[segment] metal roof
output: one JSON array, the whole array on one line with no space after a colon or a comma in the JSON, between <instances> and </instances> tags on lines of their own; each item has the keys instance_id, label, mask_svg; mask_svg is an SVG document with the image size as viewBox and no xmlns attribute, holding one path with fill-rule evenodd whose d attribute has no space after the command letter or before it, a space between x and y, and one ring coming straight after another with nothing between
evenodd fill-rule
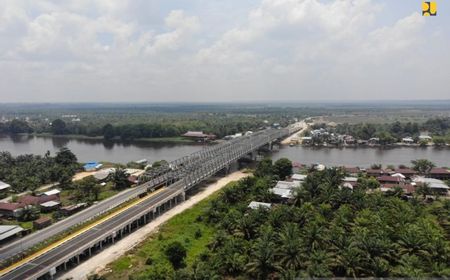
<instances>
[{"instance_id":1,"label":"metal roof","mask_svg":"<svg viewBox=\"0 0 450 280\"><path fill-rule=\"evenodd\" d=\"M52 189L52 190L44 192L43 194L47 196L59 194L61 191L57 189Z\"/></svg>"},{"instance_id":2,"label":"metal roof","mask_svg":"<svg viewBox=\"0 0 450 280\"><path fill-rule=\"evenodd\" d=\"M3 240L12 236L24 230L22 227L15 225L0 225L0 240Z\"/></svg>"},{"instance_id":3,"label":"metal roof","mask_svg":"<svg viewBox=\"0 0 450 280\"><path fill-rule=\"evenodd\" d=\"M59 203L61 202L53 201L47 201L49 202L45 202L41 204L40 205L44 207L53 207L61 204Z\"/></svg>"},{"instance_id":4,"label":"metal roof","mask_svg":"<svg viewBox=\"0 0 450 280\"><path fill-rule=\"evenodd\" d=\"M0 181L0 190L3 190L11 187L9 184L2 181Z\"/></svg>"},{"instance_id":5,"label":"metal roof","mask_svg":"<svg viewBox=\"0 0 450 280\"><path fill-rule=\"evenodd\" d=\"M260 202L252 201L248 206L249 208L254 209L258 209L259 207L266 208L271 208L271 204L269 203Z\"/></svg>"}]
</instances>

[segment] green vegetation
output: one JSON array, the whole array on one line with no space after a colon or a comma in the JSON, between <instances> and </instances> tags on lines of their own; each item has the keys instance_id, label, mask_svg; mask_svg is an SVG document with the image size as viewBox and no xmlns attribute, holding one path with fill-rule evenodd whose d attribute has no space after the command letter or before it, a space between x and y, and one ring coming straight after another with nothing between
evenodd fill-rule
<instances>
[{"instance_id":1,"label":"green vegetation","mask_svg":"<svg viewBox=\"0 0 450 280\"><path fill-rule=\"evenodd\" d=\"M268 191L274 184L274 178L282 177L268 159L259 164L254 176L230 184L216 196L181 214L173 219L148 241L131 254L112 264L113 272L107 275L108 279L204 279L291 279L298 277L450 277L450 201L445 199L428 203L420 194L407 201L401 198L401 190L385 193L375 191L365 192L370 188L376 188L369 179L360 181L359 188L352 189L339 187L345 174L341 169L327 169L323 171L310 171L305 181L294 193L294 199L281 203ZM252 210L247 207L250 201L277 203L269 209L263 208ZM172 245L176 248L177 261L182 260L185 265L173 265L167 252ZM186 248L186 260L182 253ZM269 176L262 176L267 170ZM201 234L195 234L200 229Z\"/></svg>"},{"instance_id":2,"label":"green vegetation","mask_svg":"<svg viewBox=\"0 0 450 280\"><path fill-rule=\"evenodd\" d=\"M80 167L74 154L66 148L62 148L53 158L48 151L43 157L39 155L22 155L14 157L8 152L0 152L0 180L7 182L12 186L13 192L19 193L28 190L33 192L42 185L54 182L58 182L65 186L70 181L76 170Z\"/></svg>"},{"instance_id":3,"label":"green vegetation","mask_svg":"<svg viewBox=\"0 0 450 280\"><path fill-rule=\"evenodd\" d=\"M212 240L215 229L206 223L202 222L202 215L209 207L209 203L215 199L218 194L215 194L210 197L202 201L193 207L172 218L147 240L130 253L113 262L111 266L113 273L107 275L107 279L125 279L129 277L131 279L145 279L150 274L154 275L149 279L157 279L156 274L160 275L171 275L174 271L170 262L166 255L166 250L170 244L177 242L183 246L186 250L186 258L183 258L184 263L187 267L191 267L194 261L199 257L206 247Z\"/></svg>"},{"instance_id":4,"label":"green vegetation","mask_svg":"<svg viewBox=\"0 0 450 280\"><path fill-rule=\"evenodd\" d=\"M371 123L365 123L351 124L345 123L337 125L335 129L336 133L351 135L359 139L367 140L373 137L379 137L381 143L388 144L396 142L400 142L403 137L414 137L417 141L420 131L426 131L433 135L433 140L437 140L437 144L441 145L450 142L450 118L431 118L422 123L412 122L401 122L397 121L392 123L375 124Z\"/></svg>"}]
</instances>

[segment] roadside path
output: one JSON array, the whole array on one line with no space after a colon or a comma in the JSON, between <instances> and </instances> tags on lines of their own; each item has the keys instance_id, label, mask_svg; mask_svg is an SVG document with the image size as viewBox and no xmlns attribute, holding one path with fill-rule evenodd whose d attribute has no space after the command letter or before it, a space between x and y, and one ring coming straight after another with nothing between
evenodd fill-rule
<instances>
[{"instance_id":1,"label":"roadside path","mask_svg":"<svg viewBox=\"0 0 450 280\"><path fill-rule=\"evenodd\" d=\"M299 136L303 132L308 128L308 124L303 120L294 124L295 127L300 127L301 129L297 132L289 136L283 140L281 142L282 145L289 145L292 139Z\"/></svg>"},{"instance_id":2,"label":"roadside path","mask_svg":"<svg viewBox=\"0 0 450 280\"><path fill-rule=\"evenodd\" d=\"M129 235L113 245L100 252L78 266L58 278L62 279L85 280L89 274L96 273L101 274L104 270L107 264L108 264L125 254L134 247L138 245L142 242L152 233L160 227L164 223L176 215L195 205L196 204L222 188L230 182L238 180L249 175L240 171L236 171L207 186L200 192L194 195L184 202L160 216L148 224Z\"/></svg>"}]
</instances>

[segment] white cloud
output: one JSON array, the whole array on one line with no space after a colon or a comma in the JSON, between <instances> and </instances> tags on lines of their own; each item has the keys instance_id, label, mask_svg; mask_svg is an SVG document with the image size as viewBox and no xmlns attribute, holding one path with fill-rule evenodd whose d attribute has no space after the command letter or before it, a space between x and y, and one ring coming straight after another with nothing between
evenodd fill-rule
<instances>
[{"instance_id":1,"label":"white cloud","mask_svg":"<svg viewBox=\"0 0 450 280\"><path fill-rule=\"evenodd\" d=\"M207 11L198 10L205 6L201 0L195 9L181 9L176 6L155 18L161 4L157 1L149 6L146 2L98 0L44 1L5 0L0 3L0 85L4 91L3 101L66 101L76 97L76 101L111 100L181 101L292 99L357 99L420 97L427 79L435 77L428 99L448 97L445 88L445 77L450 63L444 47L438 47L449 43L446 37L448 26L441 26L434 32L427 32L428 19L414 12L387 25L382 19L391 3L372 0L266 0L246 11L222 11L235 15L247 14L246 18L223 17L223 26L210 27L211 17L202 17ZM431 48L436 59L430 62L428 53ZM235 4L222 6L237 10L240 5ZM146 12L153 16L143 23ZM146 5L140 12L138 5Z\"/></svg>"}]
</instances>

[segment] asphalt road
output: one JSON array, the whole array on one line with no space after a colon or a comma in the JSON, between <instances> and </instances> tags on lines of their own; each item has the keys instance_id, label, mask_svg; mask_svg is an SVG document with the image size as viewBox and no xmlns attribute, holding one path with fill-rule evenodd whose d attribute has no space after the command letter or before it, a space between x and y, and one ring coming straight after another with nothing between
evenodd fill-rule
<instances>
[{"instance_id":1,"label":"asphalt road","mask_svg":"<svg viewBox=\"0 0 450 280\"><path fill-rule=\"evenodd\" d=\"M31 247L52 237L63 232L71 227L89 220L101 213L103 213L113 208L131 198L135 197L142 192L148 187L148 184L144 184L134 188L126 190L112 197L102 201L97 204L83 210L46 228L43 229L22 238L1 248L0 249L0 260L3 260L15 255L26 249Z\"/></svg>"},{"instance_id":2,"label":"asphalt road","mask_svg":"<svg viewBox=\"0 0 450 280\"><path fill-rule=\"evenodd\" d=\"M51 265L59 260L64 259L70 254L97 237L99 233L105 233L113 231L117 227L143 212L147 210L152 206L162 201L181 189L182 187L175 187L176 184L150 197L142 202L132 207L112 218L96 226L82 234L74 238L67 241L60 246L48 252L4 275L0 277L0 280L22 280L34 277L43 269Z\"/></svg>"}]
</instances>

